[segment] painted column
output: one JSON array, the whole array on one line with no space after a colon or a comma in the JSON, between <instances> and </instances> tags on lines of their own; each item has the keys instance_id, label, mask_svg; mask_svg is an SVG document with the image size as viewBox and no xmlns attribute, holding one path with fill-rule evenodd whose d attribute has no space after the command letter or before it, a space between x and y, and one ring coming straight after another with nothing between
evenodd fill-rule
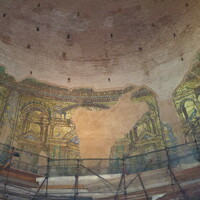
<instances>
[{"instance_id":1,"label":"painted column","mask_svg":"<svg viewBox=\"0 0 200 200\"><path fill-rule=\"evenodd\" d=\"M7 101L7 105L3 114L3 117L1 125L0 134L0 139L1 143L6 144L11 144L12 142L13 135L15 131L16 119L17 117L19 96L20 96L18 92L13 90L11 90Z\"/></svg>"}]
</instances>

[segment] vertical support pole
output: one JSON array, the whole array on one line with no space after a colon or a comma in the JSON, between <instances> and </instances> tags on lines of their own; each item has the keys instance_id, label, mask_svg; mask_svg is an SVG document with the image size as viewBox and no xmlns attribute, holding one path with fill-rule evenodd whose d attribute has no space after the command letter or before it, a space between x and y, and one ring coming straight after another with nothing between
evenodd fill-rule
<instances>
[{"instance_id":1,"label":"vertical support pole","mask_svg":"<svg viewBox=\"0 0 200 200\"><path fill-rule=\"evenodd\" d=\"M75 177L75 181L74 196L74 200L78 200L77 199L79 193L77 192L79 192L78 189L78 181L79 175L80 161L78 158L77 160L76 172Z\"/></svg>"},{"instance_id":2,"label":"vertical support pole","mask_svg":"<svg viewBox=\"0 0 200 200\"><path fill-rule=\"evenodd\" d=\"M122 168L122 173L120 181L118 186L117 189L114 200L117 200L119 195L119 192L121 188L122 182L124 179L124 175L123 171L124 171ZM123 164L122 162L122 166L123 168ZM122 160L123 162L123 159Z\"/></svg>"},{"instance_id":3,"label":"vertical support pole","mask_svg":"<svg viewBox=\"0 0 200 200\"><path fill-rule=\"evenodd\" d=\"M185 192L182 188L177 179L171 168L171 162L169 152L169 150L166 146L165 149L166 154L167 158L168 164L168 169L170 173L171 179L172 177L174 181L178 187L181 193L184 200L189 200Z\"/></svg>"},{"instance_id":4,"label":"vertical support pole","mask_svg":"<svg viewBox=\"0 0 200 200\"><path fill-rule=\"evenodd\" d=\"M9 160L8 165L6 164L8 167L8 172L7 172L5 181L4 186L4 192L3 197L5 198L7 186L8 176L9 178L10 169L12 161L14 151L14 147L12 147L11 150L9 157Z\"/></svg>"},{"instance_id":5,"label":"vertical support pole","mask_svg":"<svg viewBox=\"0 0 200 200\"><path fill-rule=\"evenodd\" d=\"M144 192L146 197L146 200L149 200L149 198L145 187L140 174L139 173L138 177L142 186Z\"/></svg>"},{"instance_id":6,"label":"vertical support pole","mask_svg":"<svg viewBox=\"0 0 200 200\"><path fill-rule=\"evenodd\" d=\"M115 195L115 198L113 199L117 200L119 195L119 189L120 191L123 183L123 190L124 196L124 200L127 200L127 192L126 179L126 175L125 164L125 160L126 160L125 156L123 156L122 161L122 173L120 181L118 186L117 191Z\"/></svg>"},{"instance_id":7,"label":"vertical support pole","mask_svg":"<svg viewBox=\"0 0 200 200\"><path fill-rule=\"evenodd\" d=\"M126 171L125 167L126 167L125 163L126 159L124 155L122 159L123 171L123 181L124 189L123 187L124 191L124 200L127 200L127 192L126 187L127 189L126 184Z\"/></svg>"},{"instance_id":8,"label":"vertical support pole","mask_svg":"<svg viewBox=\"0 0 200 200\"><path fill-rule=\"evenodd\" d=\"M48 184L49 174L49 170L50 158L47 158L47 166L46 179L46 188L45 197L47 200L48 194Z\"/></svg>"},{"instance_id":9,"label":"vertical support pole","mask_svg":"<svg viewBox=\"0 0 200 200\"><path fill-rule=\"evenodd\" d=\"M39 187L37 191L34 196L36 197L40 191L40 190L45 182L47 178L45 174L45 177L43 181Z\"/></svg>"},{"instance_id":10,"label":"vertical support pole","mask_svg":"<svg viewBox=\"0 0 200 200\"><path fill-rule=\"evenodd\" d=\"M118 198L118 194L121 188L121 186L123 178L123 174L122 173L121 177L117 190L117 192L116 192L114 200L117 200Z\"/></svg>"}]
</instances>

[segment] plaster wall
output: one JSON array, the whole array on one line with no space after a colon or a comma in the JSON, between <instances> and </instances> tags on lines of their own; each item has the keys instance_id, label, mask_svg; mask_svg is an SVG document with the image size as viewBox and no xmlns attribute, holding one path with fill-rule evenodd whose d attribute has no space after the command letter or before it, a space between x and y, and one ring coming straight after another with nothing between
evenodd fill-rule
<instances>
[{"instance_id":1,"label":"plaster wall","mask_svg":"<svg viewBox=\"0 0 200 200\"><path fill-rule=\"evenodd\" d=\"M29 0L25 1L19 0L15 1L10 0L1 2L0 11L1 15L0 20L0 64L7 68L7 73L13 75L18 81L30 76L30 70L36 79L55 84L72 88L83 87L91 87L97 90L110 90L110 88L121 88L128 84L141 85L147 85L156 92L160 99L167 99L171 98L173 91L181 82L185 74L190 68L192 58L199 49L200 23L199 25L200 12L199 14L200 4L198 0L182 1L178 0L162 1L152 0L148 1L144 0L126 0L108 1L104 0L70 1L64 1L43 0L42 2Z\"/></svg>"},{"instance_id":2,"label":"plaster wall","mask_svg":"<svg viewBox=\"0 0 200 200\"><path fill-rule=\"evenodd\" d=\"M196 118L200 117L199 80L199 40L200 30L199 17L200 2L196 0L182 3L178 0L162 1L152 0L148 1L144 0L90 1L61 1L45 0L41 2L16 0L1 1L0 11L1 15L0 20L0 45L1 83L1 142L14 144L21 148L40 154L53 156L57 158L98 157L120 157L124 154L135 155L162 148L165 140L167 145L172 146L185 140L183 136L189 131ZM89 151L95 145L96 151ZM192 136L188 139L192 142Z\"/></svg>"},{"instance_id":3,"label":"plaster wall","mask_svg":"<svg viewBox=\"0 0 200 200\"><path fill-rule=\"evenodd\" d=\"M82 158L108 158L110 153L111 148L116 140L117 139L123 138L125 132L126 134L142 116L146 112L148 111L148 107L146 103L142 102L138 103L133 103L130 98L130 94L126 94L121 97L117 103L111 108L107 110L95 111L89 111L82 108L77 109L73 115L72 119L76 125L79 138L80 138L80 150Z\"/></svg>"},{"instance_id":4,"label":"plaster wall","mask_svg":"<svg viewBox=\"0 0 200 200\"><path fill-rule=\"evenodd\" d=\"M170 147L185 142L186 139L190 142L194 141L194 133L200 130L196 121L200 116L200 89L199 80L200 68L198 56L197 57L194 66L177 89L174 91L173 98L165 101L158 98L155 93L147 88L132 86L118 90L103 91L101 92L88 88L71 90L39 82L33 79L27 79L17 83L14 78L6 74L4 68L1 67L0 73L1 95L1 131L0 133L1 143L13 145L24 150L32 152L42 156L49 156L55 159L74 158L114 158L126 155L132 156L162 149L166 146ZM31 164L43 163L39 157L24 156L26 157L22 159ZM191 130L193 134L186 135ZM113 163L117 167L117 163Z\"/></svg>"}]
</instances>

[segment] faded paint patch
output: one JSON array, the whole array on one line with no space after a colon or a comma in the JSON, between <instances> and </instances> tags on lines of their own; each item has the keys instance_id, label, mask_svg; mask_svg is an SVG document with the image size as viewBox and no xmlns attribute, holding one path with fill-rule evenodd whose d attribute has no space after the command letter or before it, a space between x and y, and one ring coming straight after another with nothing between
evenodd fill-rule
<instances>
[{"instance_id":1,"label":"faded paint patch","mask_svg":"<svg viewBox=\"0 0 200 200\"><path fill-rule=\"evenodd\" d=\"M79 137L80 141L80 150L81 158L108 158L109 156L111 146L113 145L116 139L120 138L132 128L134 124L141 118L144 113L148 111L148 107L146 103L142 102L138 103L132 102L130 98L130 94L124 94L119 100L113 107L107 110L95 111L89 111L82 108L77 109L73 115L72 118L77 128L77 133Z\"/></svg>"}]
</instances>

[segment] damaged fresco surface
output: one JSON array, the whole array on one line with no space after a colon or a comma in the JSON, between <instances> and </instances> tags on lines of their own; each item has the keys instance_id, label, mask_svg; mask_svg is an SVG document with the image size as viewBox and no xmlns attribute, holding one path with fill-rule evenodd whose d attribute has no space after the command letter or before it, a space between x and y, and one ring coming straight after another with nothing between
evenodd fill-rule
<instances>
[{"instance_id":1,"label":"damaged fresco surface","mask_svg":"<svg viewBox=\"0 0 200 200\"><path fill-rule=\"evenodd\" d=\"M200 112L200 59L200 55L196 55L198 56L194 59L195 63L190 71L186 76L184 80L179 86L176 90L173 95L173 99L177 112L178 115L182 124L182 131L185 136L185 140L189 142L191 142L195 140L195 137L197 137L196 139L199 139L199 134L195 134L200 130L199 128Z\"/></svg>"},{"instance_id":2,"label":"damaged fresco surface","mask_svg":"<svg viewBox=\"0 0 200 200\"><path fill-rule=\"evenodd\" d=\"M16 82L14 78L6 74L1 66L0 75L0 135L1 143L7 144L11 144L26 151L45 156L49 156L56 159L73 158L78 158L83 157L81 154L81 136L79 126L73 116L78 110L82 109L80 113L87 114L82 116L86 121L90 113L104 113L117 109L120 104L120 100L124 95L129 94L129 99L133 104L138 103L146 103L147 109L142 111L140 116L134 121L130 127L125 122L130 120L130 115L125 111L121 110L121 115L126 116L121 123L120 127L127 127L121 129L120 133L109 147L109 153L104 155L113 158L121 157L124 155L132 156L163 149L165 145L169 146L174 146L178 143L178 139L172 127L167 123L161 120L159 112L159 107L155 95L150 89L143 87L135 87L131 86L120 90L100 91L84 88L71 90L39 82L33 79L26 79L20 82ZM174 106L181 121L183 134L187 134L196 121L200 116L200 85L199 81L200 73L200 65L196 64L188 74L186 78L175 91L173 95ZM100 143L103 149L104 142L101 138L98 140L90 141L91 144ZM37 164L37 159L30 161ZM102 132L104 129L111 130L103 126ZM189 140L194 140L190 135ZM132 109L132 113L136 112ZM111 126L107 124L104 126ZM107 113L104 118L108 115Z\"/></svg>"}]
</instances>

